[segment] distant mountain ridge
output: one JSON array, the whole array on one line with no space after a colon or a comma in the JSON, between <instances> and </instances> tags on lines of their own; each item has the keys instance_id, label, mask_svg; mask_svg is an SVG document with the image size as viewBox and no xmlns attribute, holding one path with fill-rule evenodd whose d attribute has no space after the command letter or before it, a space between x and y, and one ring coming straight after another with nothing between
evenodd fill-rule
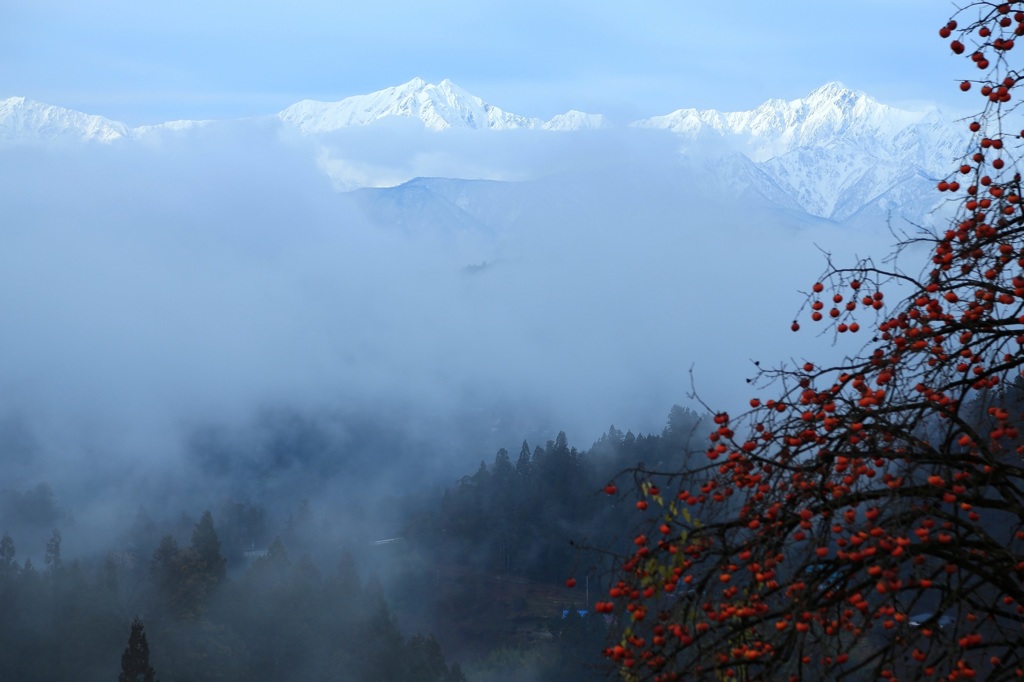
<instances>
[{"instance_id":1,"label":"distant mountain ridge","mask_svg":"<svg viewBox=\"0 0 1024 682\"><path fill-rule=\"evenodd\" d=\"M446 79L435 85L417 77L405 84L368 94L349 97L336 102L305 100L288 107L277 114L278 118L307 134L327 132L353 126L369 125L389 117L419 119L427 129L438 131L453 128L502 130L517 129L568 130L594 129L609 127L608 121L603 115L586 113L574 110L555 116L549 121L517 115L490 104Z\"/></svg>"},{"instance_id":2,"label":"distant mountain ridge","mask_svg":"<svg viewBox=\"0 0 1024 682\"><path fill-rule=\"evenodd\" d=\"M276 114L280 119L307 134L327 132L350 126L368 125L387 117L418 118L427 129L440 130L451 128L490 129L537 128L543 125L540 120L511 114L485 102L446 79L435 85L416 78L407 83L365 95L352 96L336 102L305 100L291 106Z\"/></svg>"},{"instance_id":3,"label":"distant mountain ridge","mask_svg":"<svg viewBox=\"0 0 1024 682\"><path fill-rule=\"evenodd\" d=\"M864 93L849 89L838 82L831 82L796 100L772 99L747 112L720 112L716 110L683 109L633 122L634 127L666 129L689 138L730 137L742 140L745 155L759 163L802 146L816 146L852 132L875 139L904 145L914 140L899 140L895 134L909 127L944 125L943 114L933 107L914 112L881 104ZM416 77L406 83L364 95L350 96L335 102L301 100L274 115L282 121L309 135L350 127L369 125L390 117L419 119L428 130L461 128L498 130L521 129L572 130L613 127L606 116L571 110L547 120L513 114L487 102L446 79L435 85ZM0 141L36 140L65 135L106 142L137 136L141 132L159 128L180 129L207 121L175 121L132 128L120 122L20 97L0 100Z\"/></svg>"},{"instance_id":4,"label":"distant mountain ridge","mask_svg":"<svg viewBox=\"0 0 1024 682\"><path fill-rule=\"evenodd\" d=\"M924 200L931 205L933 196L923 190L948 173L953 162L963 154L969 139L934 106L913 112L886 105L833 81L794 101L772 99L749 111L724 113L713 110L680 109L672 113L635 122L636 127L670 130L692 144L737 152L754 162L761 171L805 210L814 215L842 221L873 204L882 211ZM921 204L915 208L927 211Z\"/></svg>"},{"instance_id":5,"label":"distant mountain ridge","mask_svg":"<svg viewBox=\"0 0 1024 682\"><path fill-rule=\"evenodd\" d=\"M749 111L733 112L687 108L633 122L630 127L674 132L684 157L705 160L739 154L745 161L723 162L717 186L739 185L757 192L781 206L796 206L812 215L842 222L868 211L874 221L894 211L920 219L935 207L934 195L926 191L966 149L967 136L934 106L912 111L885 105L865 94L833 81L796 100L772 99ZM571 111L545 121L508 112L464 90L446 78L436 85L417 78L401 85L332 102L302 100L269 117L303 135L315 137L341 129L370 126L389 119L419 121L426 130L440 132L455 129L487 131L525 130L574 131L613 128L603 115ZM183 121L131 128L119 122L18 97L0 100L0 144L70 141L114 143L202 126L207 122Z\"/></svg>"},{"instance_id":6,"label":"distant mountain ridge","mask_svg":"<svg viewBox=\"0 0 1024 682\"><path fill-rule=\"evenodd\" d=\"M132 131L125 124L102 117L42 103L22 97L13 97L0 101L0 143L16 141L31 142L62 139L77 139L85 141L112 142L129 137Z\"/></svg>"},{"instance_id":7,"label":"distant mountain ridge","mask_svg":"<svg viewBox=\"0 0 1024 682\"><path fill-rule=\"evenodd\" d=\"M638 127L667 129L687 137L730 137L743 146L745 155L758 162L782 155L799 147L823 145L837 139L857 140L868 143L883 141L900 147L900 132L910 127L944 125L941 113L934 107L916 111L903 110L880 103L864 93L847 88L841 82L830 82L816 89L804 97L790 101L778 99L768 100L752 110L739 112L720 112L716 110L679 109L669 114L641 120L631 124Z\"/></svg>"},{"instance_id":8,"label":"distant mountain ridge","mask_svg":"<svg viewBox=\"0 0 1024 682\"><path fill-rule=\"evenodd\" d=\"M448 79L434 85L415 77L407 83L364 95L351 96L335 102L302 100L273 115L304 134L313 135L350 127L371 125L387 118L417 119L429 130L463 129L491 130L530 129L563 131L610 127L604 115L572 110L546 121L507 112L466 91ZM120 122L20 97L12 97L0 101L0 143L34 142L75 139L108 143L147 135L159 130L181 130L205 124L209 121L174 121L132 128Z\"/></svg>"}]
</instances>

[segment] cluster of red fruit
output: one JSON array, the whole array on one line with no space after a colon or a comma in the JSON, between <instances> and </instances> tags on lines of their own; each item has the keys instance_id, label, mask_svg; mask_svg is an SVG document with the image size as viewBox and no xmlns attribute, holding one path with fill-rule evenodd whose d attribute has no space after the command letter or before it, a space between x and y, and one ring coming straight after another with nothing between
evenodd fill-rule
<instances>
[{"instance_id":1,"label":"cluster of red fruit","mask_svg":"<svg viewBox=\"0 0 1024 682\"><path fill-rule=\"evenodd\" d=\"M976 148L937 189L957 195L960 213L947 232L912 241L932 244L922 276L914 277L865 262L845 270L830 269L808 296L811 320L833 324L838 332L858 332L853 316L864 311L874 314L872 346L833 369L808 364L766 373L785 389L776 400L751 399L750 412L733 421L727 413L716 413L703 477L678 478L682 485L662 499L650 479L642 483L637 509L656 508L661 516L634 539L635 551L622 557L618 581L596 608L599 613L620 612L626 628L618 645L604 650L628 679L682 679L766 678L821 679L854 674L876 678L1007 679L1024 676L1024 635L1017 634L1024 607L1019 585L1024 576L1024 445L1020 445L1020 412L999 402L1005 394L986 393L1024 369L1024 193L1005 114L1018 78L1005 57L1023 31L1024 0L1012 3L974 2L982 15L963 29L952 20L939 31L958 55L966 53L985 76L961 86L979 85L986 107L969 126ZM959 606L963 627L948 641L927 625L913 626L898 605L938 588ZM875 627L898 631L867 660L860 644ZM896 279L913 288L905 299L888 307L879 288ZM992 509L1008 511L1004 539L989 535ZM679 584L699 596L683 608L667 597ZM940 436L920 436L925 422ZM698 505L697 522L685 508ZM963 43L977 42L973 54Z\"/></svg>"},{"instance_id":2,"label":"cluster of red fruit","mask_svg":"<svg viewBox=\"0 0 1024 682\"><path fill-rule=\"evenodd\" d=\"M984 50L991 49L999 53L1004 53L1015 48L1015 37L1024 36L1024 11L1017 11L1010 17L1011 8L1010 3L1004 3L995 8L998 14L1003 15L994 24L995 29L1002 35L994 36L993 25L982 23L977 28L977 36L981 39L981 43L970 57L978 69L985 71L992 65ZM1011 101L1010 91L1016 80L1008 75L1001 83L996 85L986 84L981 89L981 94L996 103L1005 103ZM959 26L955 20L951 20L939 30L939 35L945 39L949 39ZM954 38L949 45L956 55L964 54L966 47L962 41ZM964 80L959 87L963 91L969 91L973 85L970 80Z\"/></svg>"},{"instance_id":3,"label":"cluster of red fruit","mask_svg":"<svg viewBox=\"0 0 1024 682\"><path fill-rule=\"evenodd\" d=\"M849 287L853 292L850 300L846 300L843 294L836 292L831 299L832 305L828 312L828 317L833 320L838 320L844 313L848 315L856 310L858 305L857 297L862 285L861 280L854 279L849 282ZM883 307L883 294L879 290L874 293L865 295L859 300L864 307L879 310ZM818 323L824 319L825 302L819 298L814 298L811 302L811 320ZM853 320L849 321L839 321L835 330L840 333L857 333L861 327L857 321ZM813 285L812 290L814 294L821 294L824 289L823 283L818 282ZM793 321L791 328L794 332L799 331L800 327L798 321Z\"/></svg>"}]
</instances>

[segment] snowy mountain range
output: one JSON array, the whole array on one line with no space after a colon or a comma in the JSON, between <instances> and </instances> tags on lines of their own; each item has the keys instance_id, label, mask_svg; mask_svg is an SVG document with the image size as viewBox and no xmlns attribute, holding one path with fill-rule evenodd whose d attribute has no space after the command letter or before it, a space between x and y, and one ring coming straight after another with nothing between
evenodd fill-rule
<instances>
[{"instance_id":1,"label":"snowy mountain range","mask_svg":"<svg viewBox=\"0 0 1024 682\"><path fill-rule=\"evenodd\" d=\"M636 122L633 126L669 130L694 143L720 147L742 154L807 211L821 217L844 221L869 203L881 201L888 208L902 204L949 171L952 163L965 151L968 137L935 107L912 112L881 104L867 95L834 82L818 88L805 97L794 101L770 100L750 111L727 113L710 110L684 109Z\"/></svg>"},{"instance_id":2,"label":"snowy mountain range","mask_svg":"<svg viewBox=\"0 0 1024 682\"><path fill-rule=\"evenodd\" d=\"M369 94L349 97L337 102L301 101L281 111L277 117L307 134L327 132L345 127L368 125L387 117L419 118L427 129L440 130L451 128L492 129L501 130L516 128L537 128L543 125L541 121L508 113L467 92L447 79L435 85L416 78L402 85Z\"/></svg>"},{"instance_id":3,"label":"snowy mountain range","mask_svg":"<svg viewBox=\"0 0 1024 682\"><path fill-rule=\"evenodd\" d=\"M549 121L512 114L486 102L446 79L435 85L416 78L404 84L369 94L349 97L337 102L301 101L276 114L280 119L307 134L327 132L345 127L369 125L387 117L419 119L428 130L439 130L458 128L503 130L518 129L574 130L608 127L608 122L603 115L586 113L573 110L556 116Z\"/></svg>"},{"instance_id":4,"label":"snowy mountain range","mask_svg":"<svg viewBox=\"0 0 1024 682\"><path fill-rule=\"evenodd\" d=\"M912 111L891 107L837 83L829 83L794 101L770 100L747 112L684 109L634 122L628 128L669 131L687 165L704 167L711 183L721 187L742 186L777 205L840 222L865 214L875 220L894 211L918 221L933 209L936 196L927 189L947 173L966 147L967 137L935 107ZM446 79L434 85L417 78L402 85L333 102L301 101L274 115L282 125L314 140L339 129L369 127L386 120L405 119L420 122L425 130L441 132L452 129L499 131L515 129L550 131L609 130L614 128L603 115L571 111L546 121L514 114L488 103ZM0 146L53 142L122 144L166 131L184 132L208 122L183 121L133 128L112 120L18 97L0 100Z\"/></svg>"},{"instance_id":5,"label":"snowy mountain range","mask_svg":"<svg viewBox=\"0 0 1024 682\"><path fill-rule=\"evenodd\" d=\"M65 139L71 139L109 143L130 137L132 132L126 125L100 116L92 115L19 97L0 100L0 143L35 142Z\"/></svg>"}]
</instances>

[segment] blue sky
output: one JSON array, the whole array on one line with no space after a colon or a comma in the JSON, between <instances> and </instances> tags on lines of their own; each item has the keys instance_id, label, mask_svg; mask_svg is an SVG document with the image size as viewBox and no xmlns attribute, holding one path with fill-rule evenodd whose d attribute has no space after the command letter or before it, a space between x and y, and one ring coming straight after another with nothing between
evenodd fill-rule
<instances>
[{"instance_id":1,"label":"blue sky","mask_svg":"<svg viewBox=\"0 0 1024 682\"><path fill-rule=\"evenodd\" d=\"M342 1L78 0L0 0L0 98L18 95L102 115L134 125L183 118L225 118L273 113L302 98L333 100L398 84L418 75L433 83L447 77L488 101L514 113L545 118L572 108L604 113L623 120L668 112L683 106L747 109L770 97L796 98L829 80L839 80L889 103L933 101L952 106L969 106L954 87L967 64L950 56L936 32L953 8L946 0L860 0L854 3L803 0L700 3L683 0L602 1L472 0L346 2Z\"/></svg>"}]
</instances>

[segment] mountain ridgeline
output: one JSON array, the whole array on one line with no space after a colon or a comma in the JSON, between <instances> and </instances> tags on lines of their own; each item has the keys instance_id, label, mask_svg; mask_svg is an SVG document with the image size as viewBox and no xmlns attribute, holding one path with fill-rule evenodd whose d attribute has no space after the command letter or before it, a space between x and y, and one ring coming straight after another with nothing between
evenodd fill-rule
<instances>
[{"instance_id":1,"label":"mountain ridgeline","mask_svg":"<svg viewBox=\"0 0 1024 682\"><path fill-rule=\"evenodd\" d=\"M938 204L925 189L937 182L966 148L966 136L945 114L933 106L909 111L880 103L867 95L830 82L796 101L770 100L746 112L684 109L618 125L601 114L570 111L546 121L508 112L446 80L434 85L417 78L402 85L333 102L304 100L262 119L231 121L178 121L133 127L100 117L16 97L0 100L0 145L89 142L111 144L174 144L174 139L211 126L228 137L231 125L250 125L257 120L281 127L282 135L312 139L322 167L341 189L395 185L418 174L407 168L381 168L380 157L395 153L380 142L375 165L351 155L352 132L407 122L430 132L476 131L509 134L570 132L614 136L629 130L670 132L661 144L678 152L686 166L697 169L707 188L719 187L733 193L747 188L776 206L839 222L899 215L918 223L927 222ZM481 168L480 159L467 159L453 166L424 167L417 173L464 179L523 177L522 168ZM434 139L431 144L446 152L444 140Z\"/></svg>"}]
</instances>

